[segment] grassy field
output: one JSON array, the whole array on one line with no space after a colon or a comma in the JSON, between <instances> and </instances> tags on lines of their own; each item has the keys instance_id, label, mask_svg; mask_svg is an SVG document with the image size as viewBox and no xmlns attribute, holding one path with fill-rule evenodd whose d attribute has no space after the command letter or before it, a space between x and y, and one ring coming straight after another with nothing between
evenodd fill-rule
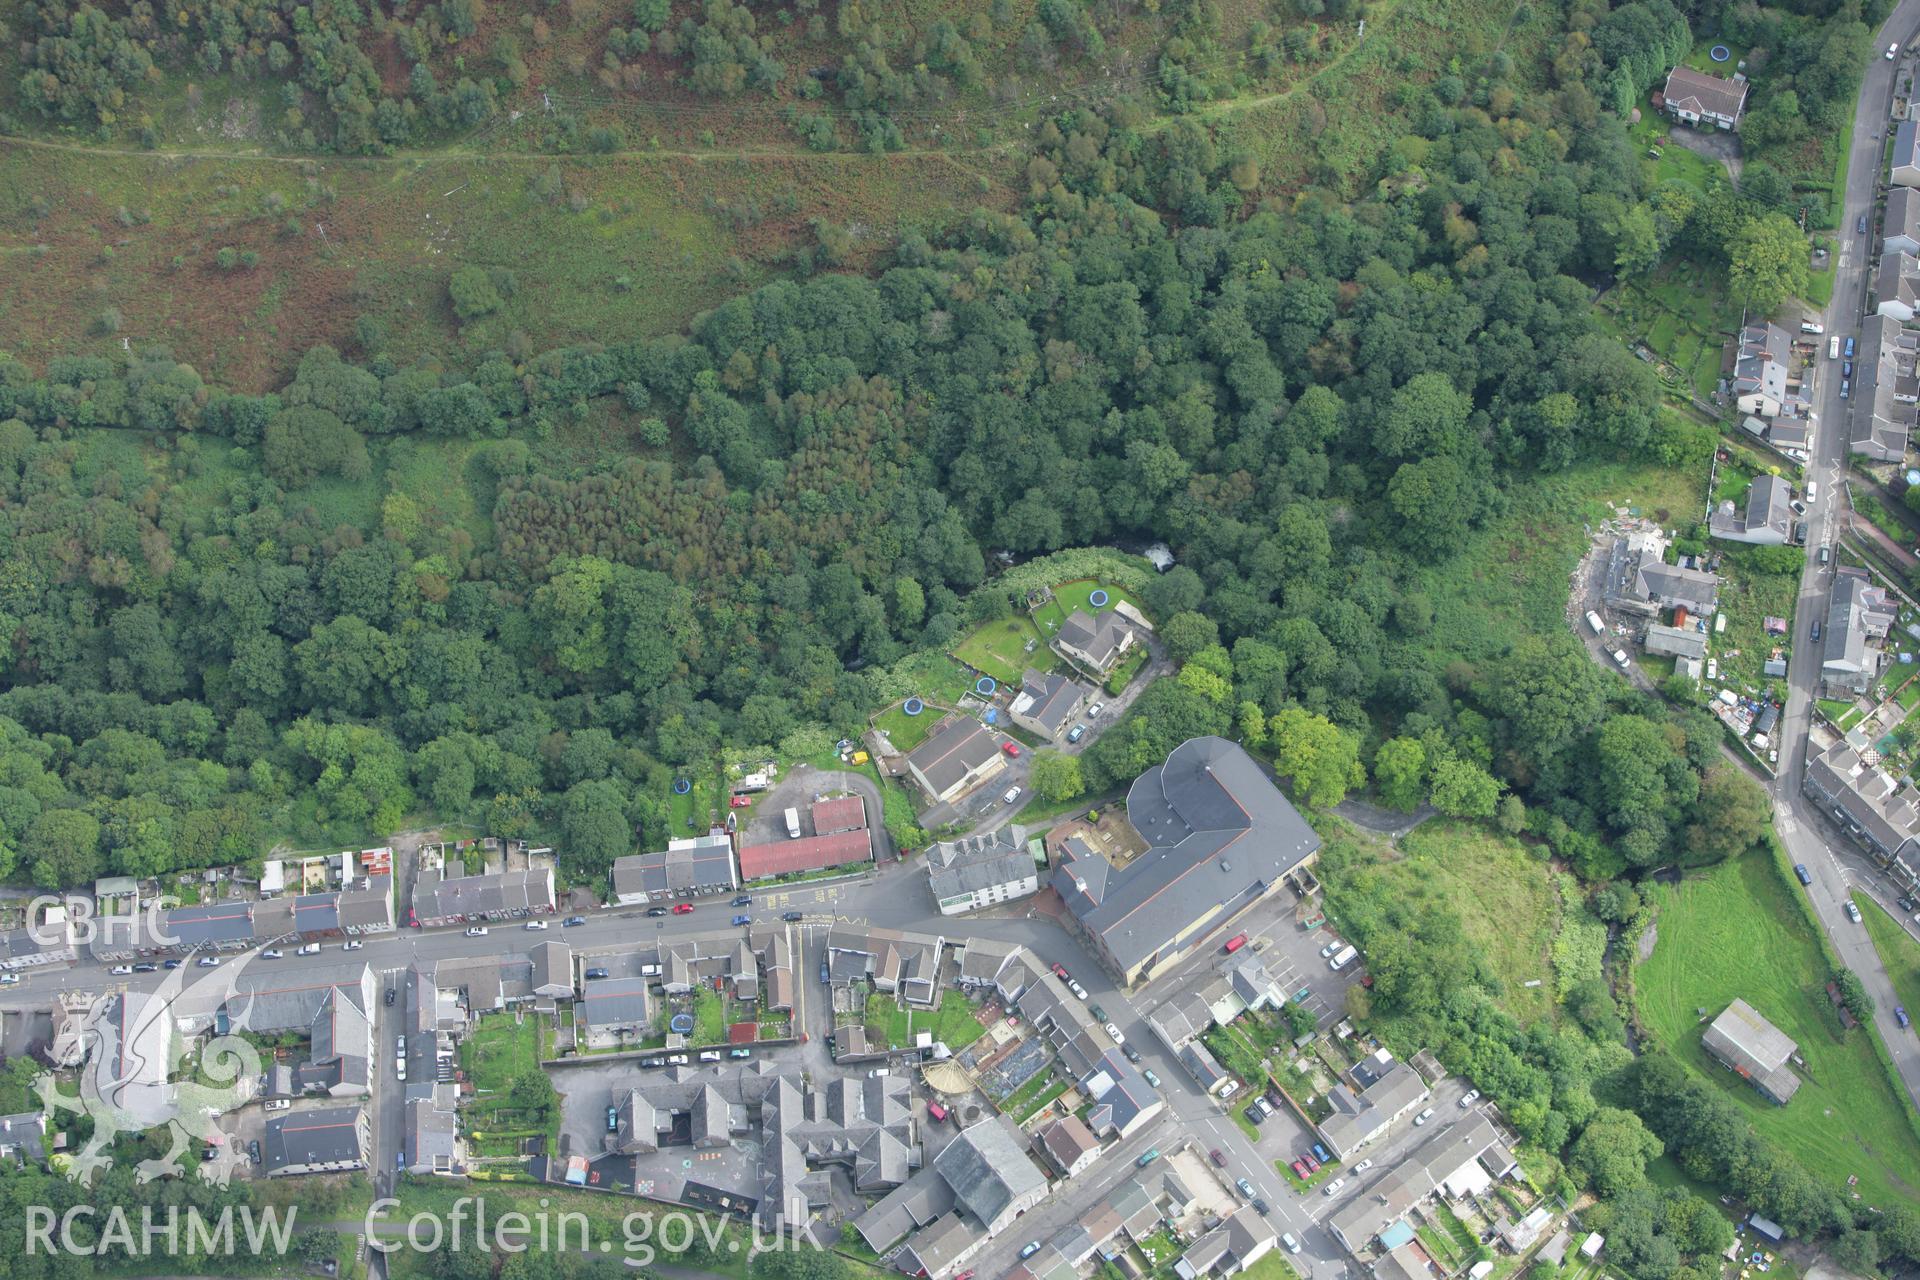
<instances>
[{"instance_id":1,"label":"grassy field","mask_svg":"<svg viewBox=\"0 0 1920 1280\"><path fill-rule=\"evenodd\" d=\"M497 1013L481 1018L473 1034L459 1046L462 1068L475 1086L476 1093L504 1092L518 1074L539 1070L537 1023L532 1019L516 1020L512 1015Z\"/></svg>"},{"instance_id":2,"label":"grassy field","mask_svg":"<svg viewBox=\"0 0 1920 1280\"><path fill-rule=\"evenodd\" d=\"M1637 969L1636 992L1643 1020L1661 1044L1735 1100L1759 1133L1838 1186L1852 1175L1866 1205L1909 1202L1920 1193L1920 1144L1864 1031L1843 1035L1824 992L1827 964L1783 875L1764 857L1748 856L1676 885L1654 888L1659 939L1652 957ZM1736 996L1745 999L1795 1041L1806 1064L1802 1087L1788 1107L1775 1107L1706 1055L1700 1044L1702 1020L1720 1012Z\"/></svg>"},{"instance_id":3,"label":"grassy field","mask_svg":"<svg viewBox=\"0 0 1920 1280\"><path fill-rule=\"evenodd\" d=\"M928 735L941 718L941 712L935 707L927 706L917 715L908 715L904 709L904 699L874 717L873 725L887 734L892 745L900 752L909 752L919 745Z\"/></svg>"},{"instance_id":4,"label":"grassy field","mask_svg":"<svg viewBox=\"0 0 1920 1280\"><path fill-rule=\"evenodd\" d=\"M1522 844L1476 824L1436 820L1416 828L1400 842L1405 858L1380 869L1398 898L1411 903L1433 902L1459 915L1465 931L1504 986L1501 1003L1524 1022L1553 1016L1554 1000L1550 957L1558 912L1556 894L1545 863L1532 856ZM1544 985L1527 989L1526 981L1541 979Z\"/></svg>"},{"instance_id":5,"label":"grassy field","mask_svg":"<svg viewBox=\"0 0 1920 1280\"><path fill-rule=\"evenodd\" d=\"M1596 522L1608 515L1604 504L1629 506L1665 523L1698 512L1706 477L1657 468L1609 465L1585 467L1542 477L1514 489L1507 513L1465 540L1458 554L1427 571L1418 587L1434 603L1436 650L1477 662L1505 652L1520 629L1540 634L1564 628L1569 576L1589 543L1582 521Z\"/></svg>"},{"instance_id":6,"label":"grassy field","mask_svg":"<svg viewBox=\"0 0 1920 1280\"><path fill-rule=\"evenodd\" d=\"M904 1008L891 996L878 992L869 996L866 1013L866 1024L880 1030L892 1047L910 1047L915 1033L930 1031L935 1041L957 1051L977 1038L986 1030L971 1004L960 992L950 990L943 994L940 1005L931 1012Z\"/></svg>"},{"instance_id":7,"label":"grassy field","mask_svg":"<svg viewBox=\"0 0 1920 1280\"><path fill-rule=\"evenodd\" d=\"M1908 931L1871 897L1860 893L1854 898L1862 910L1863 922L1900 1001L1911 1016L1920 1016L1920 945Z\"/></svg>"},{"instance_id":8,"label":"grassy field","mask_svg":"<svg viewBox=\"0 0 1920 1280\"><path fill-rule=\"evenodd\" d=\"M1032 620L1022 616L996 620L980 626L952 650L955 657L1003 684L1017 684L1026 668L1031 667L1044 671L1052 667L1057 660ZM1030 653L1025 648L1030 642L1034 647Z\"/></svg>"},{"instance_id":9,"label":"grassy field","mask_svg":"<svg viewBox=\"0 0 1920 1280\"><path fill-rule=\"evenodd\" d=\"M1723 562L1722 575L1726 579L1719 596L1721 611L1729 618L1726 632L1712 636L1712 653L1718 661L1721 677L1729 686L1755 692L1774 682L1763 674L1763 664L1776 646L1790 652L1791 623L1799 586L1798 573L1768 574L1756 571L1751 553L1741 548L1729 548ZM1763 620L1769 616L1786 618L1790 625L1788 636L1767 636Z\"/></svg>"}]
</instances>

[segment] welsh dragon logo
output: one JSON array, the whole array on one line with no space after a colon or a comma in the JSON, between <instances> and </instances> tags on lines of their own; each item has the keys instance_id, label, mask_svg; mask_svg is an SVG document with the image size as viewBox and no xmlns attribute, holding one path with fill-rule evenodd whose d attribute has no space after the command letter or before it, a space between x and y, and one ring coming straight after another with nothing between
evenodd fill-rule
<instances>
[{"instance_id":1,"label":"welsh dragon logo","mask_svg":"<svg viewBox=\"0 0 1920 1280\"><path fill-rule=\"evenodd\" d=\"M245 1001L237 1000L239 976L257 952L249 952L187 983L188 961L169 971L153 992L125 990L99 997L88 1008L82 1035L86 1053L75 1094L63 1093L54 1072L37 1075L34 1087L49 1117L63 1111L92 1118L92 1135L70 1159L65 1176L82 1186L91 1186L100 1170L112 1166L112 1146L122 1134L138 1134L165 1127L170 1137L166 1154L137 1164L139 1183L184 1173L180 1158L192 1140L206 1143L216 1155L198 1165L201 1179L222 1187L249 1158L220 1129L216 1120L256 1096L263 1064L256 1048L234 1032L247 1026ZM225 1006L231 1026L226 1033L200 1038Z\"/></svg>"}]
</instances>

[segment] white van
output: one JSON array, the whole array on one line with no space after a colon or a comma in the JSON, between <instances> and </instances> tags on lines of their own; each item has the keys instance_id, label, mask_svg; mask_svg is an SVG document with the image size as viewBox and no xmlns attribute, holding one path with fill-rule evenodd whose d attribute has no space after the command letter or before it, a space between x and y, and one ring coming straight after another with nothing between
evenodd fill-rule
<instances>
[{"instance_id":1,"label":"white van","mask_svg":"<svg viewBox=\"0 0 1920 1280\"><path fill-rule=\"evenodd\" d=\"M310 943L300 947L297 952L298 955L305 956L318 954L321 950L321 945L317 943Z\"/></svg>"},{"instance_id":2,"label":"white van","mask_svg":"<svg viewBox=\"0 0 1920 1280\"><path fill-rule=\"evenodd\" d=\"M1595 635L1604 634L1604 624L1602 619L1596 611L1589 610L1586 614L1586 621Z\"/></svg>"},{"instance_id":3,"label":"white van","mask_svg":"<svg viewBox=\"0 0 1920 1280\"><path fill-rule=\"evenodd\" d=\"M1838 360L1840 355L1840 337L1835 335L1830 338L1828 349L1830 360Z\"/></svg>"},{"instance_id":4,"label":"white van","mask_svg":"<svg viewBox=\"0 0 1920 1280\"><path fill-rule=\"evenodd\" d=\"M1805 321L1803 320L1800 325L1801 332L1813 335L1819 335L1824 333L1824 328L1822 324L1816 321Z\"/></svg>"},{"instance_id":5,"label":"white van","mask_svg":"<svg viewBox=\"0 0 1920 1280\"><path fill-rule=\"evenodd\" d=\"M1344 947L1331 958L1329 962L1330 968L1335 971L1342 969L1357 956L1357 950L1349 945Z\"/></svg>"}]
</instances>

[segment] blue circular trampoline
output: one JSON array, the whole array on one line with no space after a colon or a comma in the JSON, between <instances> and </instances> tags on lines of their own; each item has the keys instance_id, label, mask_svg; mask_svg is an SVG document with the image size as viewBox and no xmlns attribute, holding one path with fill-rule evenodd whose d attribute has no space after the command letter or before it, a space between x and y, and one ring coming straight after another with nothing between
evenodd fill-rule
<instances>
[{"instance_id":1,"label":"blue circular trampoline","mask_svg":"<svg viewBox=\"0 0 1920 1280\"><path fill-rule=\"evenodd\" d=\"M991 677L983 676L976 682L975 691L984 696L991 696L997 689L997 682Z\"/></svg>"},{"instance_id":2,"label":"blue circular trampoline","mask_svg":"<svg viewBox=\"0 0 1920 1280\"><path fill-rule=\"evenodd\" d=\"M910 697L905 700L902 710L907 716L918 716L925 708L924 701L918 697Z\"/></svg>"},{"instance_id":3,"label":"blue circular trampoline","mask_svg":"<svg viewBox=\"0 0 1920 1280\"><path fill-rule=\"evenodd\" d=\"M678 795L685 795L689 793L691 789L691 785L690 780L683 778L677 778L673 784L673 792Z\"/></svg>"},{"instance_id":4,"label":"blue circular trampoline","mask_svg":"<svg viewBox=\"0 0 1920 1280\"><path fill-rule=\"evenodd\" d=\"M1103 589L1094 589L1089 596L1089 604L1093 607L1098 608L1107 605L1110 598L1108 592Z\"/></svg>"},{"instance_id":5,"label":"blue circular trampoline","mask_svg":"<svg viewBox=\"0 0 1920 1280\"><path fill-rule=\"evenodd\" d=\"M1729 61L1731 57L1730 49L1724 45L1714 45L1709 51L1709 57L1713 62L1722 63Z\"/></svg>"}]
</instances>

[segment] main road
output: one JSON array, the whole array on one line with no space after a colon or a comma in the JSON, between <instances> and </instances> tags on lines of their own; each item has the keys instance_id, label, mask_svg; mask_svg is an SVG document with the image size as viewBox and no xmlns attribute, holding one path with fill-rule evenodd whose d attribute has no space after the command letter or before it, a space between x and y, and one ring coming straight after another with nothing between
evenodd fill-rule
<instances>
[{"instance_id":1,"label":"main road","mask_svg":"<svg viewBox=\"0 0 1920 1280\"><path fill-rule=\"evenodd\" d=\"M1807 895L1841 962L1860 976L1876 1005L1876 1022L1902 1080L1916 1101L1920 1101L1920 1047L1911 1031L1900 1029L1892 1012L1899 1000L1863 927L1850 921L1843 906L1858 879L1828 847L1828 840L1845 841L1802 790L1813 701L1817 693L1820 646L1810 637L1812 623L1825 622L1832 586L1832 567L1819 564L1817 548L1834 545L1843 525L1841 485L1846 476L1851 417L1857 402L1840 399L1838 371L1827 363L1814 400L1817 415L1806 479L1819 484L1820 501L1809 509L1808 555L1797 600L1794 660L1790 667L1779 773L1771 785L1777 828L1793 859L1813 876ZM1920 31L1920 0L1902 0L1882 27L1859 90L1841 218L1841 244L1836 257L1834 294L1825 318L1829 335L1857 335L1865 310L1868 282L1878 256L1873 236L1875 199L1883 165L1883 132L1889 127L1896 77L1908 71L1909 58L1887 59L1880 55L1890 43L1905 47ZM1868 234L1855 230L1865 217Z\"/></svg>"}]
</instances>

